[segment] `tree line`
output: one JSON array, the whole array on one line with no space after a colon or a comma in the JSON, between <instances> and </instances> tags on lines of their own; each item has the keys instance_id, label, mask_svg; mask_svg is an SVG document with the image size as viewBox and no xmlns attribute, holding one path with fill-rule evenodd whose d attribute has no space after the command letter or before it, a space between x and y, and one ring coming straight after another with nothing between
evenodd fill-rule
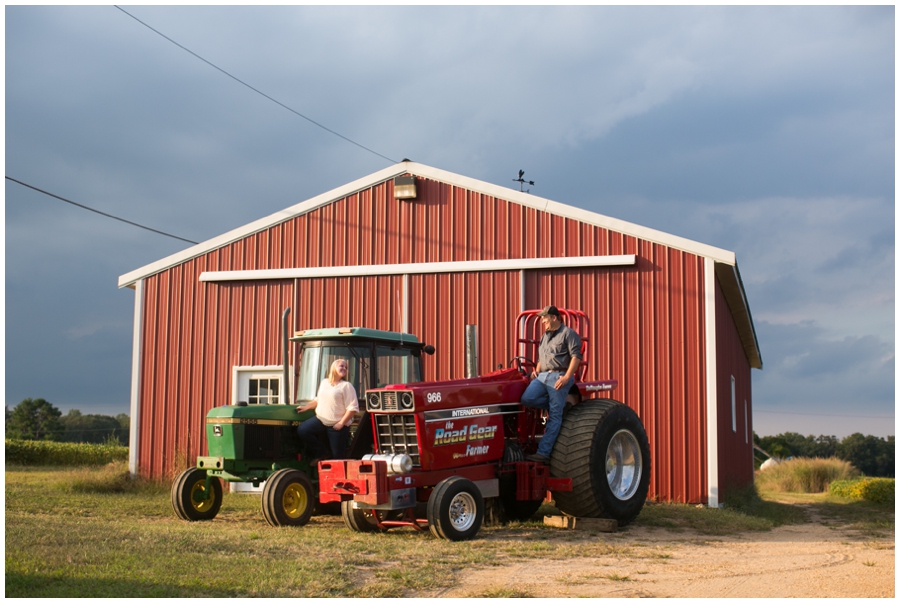
<instances>
[{"instance_id":1,"label":"tree line","mask_svg":"<svg viewBox=\"0 0 900 603\"><path fill-rule=\"evenodd\" d=\"M43 398L26 398L11 411L6 406L6 437L12 439L45 440L68 442L105 443L116 441L125 446L129 443L130 418L124 413L113 416L93 414L83 414L78 410L72 409L65 415ZM822 458L838 457L849 462L866 475L873 477L895 477L895 456L894 435L883 438L855 433L840 440L834 436L804 436L798 433L788 432L778 435L761 437L754 433L754 443L771 456L783 458L795 457Z\"/></svg>"},{"instance_id":2,"label":"tree line","mask_svg":"<svg viewBox=\"0 0 900 603\"><path fill-rule=\"evenodd\" d=\"M43 440L66 442L97 443L118 443L124 445L129 444L130 417L123 413L113 416L94 414L82 414L79 410L73 409L63 416L61 411L43 398L26 398L11 410L6 406L5 425L5 437L10 439Z\"/></svg>"},{"instance_id":3,"label":"tree line","mask_svg":"<svg viewBox=\"0 0 900 603\"><path fill-rule=\"evenodd\" d=\"M855 433L840 440L834 436L803 436L799 433L787 432L774 436L760 437L754 433L754 443L773 457L787 458L792 457L823 458L836 457L847 461L868 477L895 477L895 454L894 435L883 438Z\"/></svg>"}]
</instances>

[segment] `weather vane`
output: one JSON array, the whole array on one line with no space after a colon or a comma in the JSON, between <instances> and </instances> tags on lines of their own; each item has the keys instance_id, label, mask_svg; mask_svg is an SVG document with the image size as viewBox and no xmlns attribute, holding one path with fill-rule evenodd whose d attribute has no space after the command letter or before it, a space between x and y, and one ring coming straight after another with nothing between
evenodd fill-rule
<instances>
[{"instance_id":1,"label":"weather vane","mask_svg":"<svg viewBox=\"0 0 900 603\"><path fill-rule=\"evenodd\" d=\"M524 184L528 183L530 187L535 185L534 181L528 181L523 178L524 174L524 170L520 169L518 173L519 176L518 179L513 179L513 181L520 183L520 192L526 192L530 193L530 188L528 191L524 191Z\"/></svg>"}]
</instances>

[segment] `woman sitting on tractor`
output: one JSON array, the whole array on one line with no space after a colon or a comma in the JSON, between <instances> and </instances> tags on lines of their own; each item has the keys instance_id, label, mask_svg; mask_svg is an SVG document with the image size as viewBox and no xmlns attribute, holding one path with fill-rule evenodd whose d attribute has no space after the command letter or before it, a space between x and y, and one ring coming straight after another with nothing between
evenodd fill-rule
<instances>
[{"instance_id":1,"label":"woman sitting on tractor","mask_svg":"<svg viewBox=\"0 0 900 603\"><path fill-rule=\"evenodd\" d=\"M344 459L350 432L350 425L359 410L358 396L352 384L347 380L348 372L348 362L343 359L337 359L331 365L327 378L321 382L315 400L297 408L298 414L311 409L316 409L316 415L300 424L297 429L297 433L303 440L313 459L320 460L326 457L319 439L322 433L327 433L331 449L331 459Z\"/></svg>"}]
</instances>

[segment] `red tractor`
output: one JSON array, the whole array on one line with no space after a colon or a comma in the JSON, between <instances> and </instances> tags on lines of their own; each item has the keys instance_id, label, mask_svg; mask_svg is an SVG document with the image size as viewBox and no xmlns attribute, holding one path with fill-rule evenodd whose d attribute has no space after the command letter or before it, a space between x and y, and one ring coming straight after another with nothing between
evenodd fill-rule
<instances>
[{"instance_id":1,"label":"red tractor","mask_svg":"<svg viewBox=\"0 0 900 603\"><path fill-rule=\"evenodd\" d=\"M323 503L340 501L343 520L353 531L366 532L408 526L451 540L463 540L475 537L486 517L520 520L532 517L550 491L558 509L571 516L611 518L624 525L634 519L642 509L649 487L650 459L647 435L637 414L621 402L595 397L616 387L617 381L584 381L588 349L588 319L584 312L560 309L564 322L582 336L583 361L568 395L564 419L548 465L526 461L524 456L536 451L545 423L544 411L523 407L519 401L527 385L542 332L537 310L522 312L517 319L517 355L508 367L477 378L390 386L366 391L364 401L374 436L375 453L358 460L332 460L319 462L319 499Z\"/></svg>"}]
</instances>

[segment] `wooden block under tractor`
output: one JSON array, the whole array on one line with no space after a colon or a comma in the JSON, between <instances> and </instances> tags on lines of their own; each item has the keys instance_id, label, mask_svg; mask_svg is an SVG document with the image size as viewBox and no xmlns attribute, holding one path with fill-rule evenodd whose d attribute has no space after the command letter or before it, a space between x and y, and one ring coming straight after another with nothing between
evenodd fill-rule
<instances>
[{"instance_id":1,"label":"wooden block under tractor","mask_svg":"<svg viewBox=\"0 0 900 603\"><path fill-rule=\"evenodd\" d=\"M545 516L544 521L544 525L566 529L609 532L616 532L618 527L618 521L613 519L589 518L579 518L567 516Z\"/></svg>"}]
</instances>

